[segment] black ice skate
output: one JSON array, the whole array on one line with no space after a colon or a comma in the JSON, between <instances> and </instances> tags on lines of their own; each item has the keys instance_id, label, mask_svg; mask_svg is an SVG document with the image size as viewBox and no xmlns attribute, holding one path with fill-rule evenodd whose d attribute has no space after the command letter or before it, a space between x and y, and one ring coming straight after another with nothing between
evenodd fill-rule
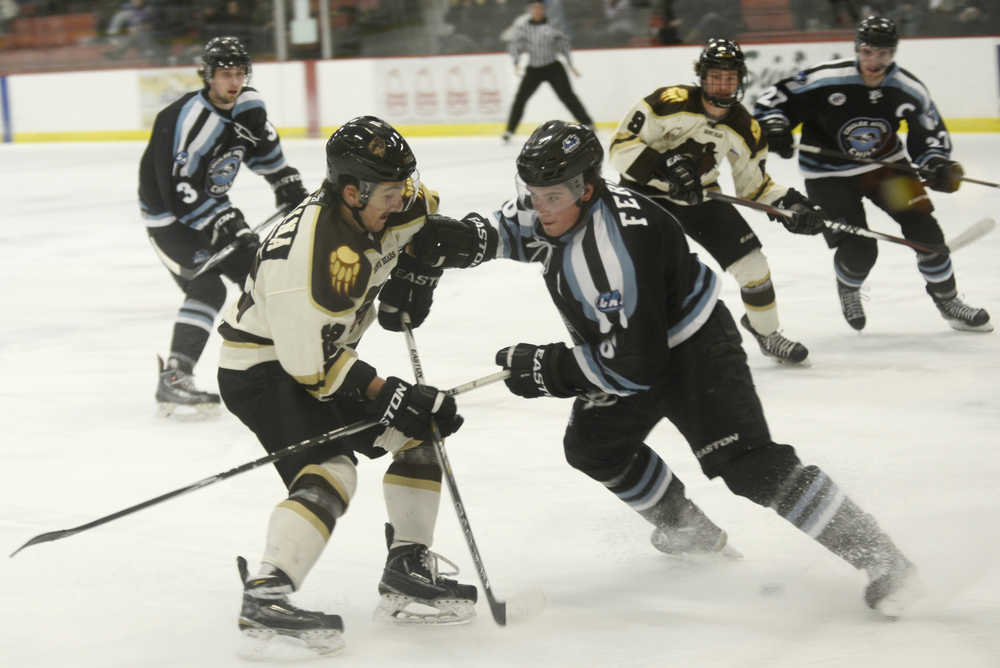
<instances>
[{"instance_id":1,"label":"black ice skate","mask_svg":"<svg viewBox=\"0 0 1000 668\"><path fill-rule=\"evenodd\" d=\"M800 343L787 339L777 330L768 335L762 335L755 331L750 322L748 317L745 313L740 320L741 325L753 335L764 355L775 359L780 362L802 363L808 355L808 349Z\"/></svg>"},{"instance_id":2,"label":"black ice skate","mask_svg":"<svg viewBox=\"0 0 1000 668\"><path fill-rule=\"evenodd\" d=\"M243 557L237 557L237 564L244 591L238 626L246 642L241 653L251 658L262 658L275 652L268 652L267 646L276 635L292 640L293 645L302 646L318 654L331 654L344 648L342 620L340 616L301 609L288 602L288 595L295 590L290 580L280 569L267 577L248 578L247 563Z\"/></svg>"},{"instance_id":3,"label":"black ice skate","mask_svg":"<svg viewBox=\"0 0 1000 668\"><path fill-rule=\"evenodd\" d=\"M197 413L205 415L213 415L219 413L220 403L219 395L197 389L194 384L193 375L180 368L172 360L165 365L161 357L157 357L159 373L158 383L155 395L160 415L165 417L173 414L177 408L182 406L194 409Z\"/></svg>"},{"instance_id":4,"label":"black ice skate","mask_svg":"<svg viewBox=\"0 0 1000 668\"><path fill-rule=\"evenodd\" d=\"M918 575L916 567L901 554L897 552L867 568L869 582L864 593L865 602L871 608L890 618L898 618L916 600L924 594L924 586Z\"/></svg>"},{"instance_id":5,"label":"black ice skate","mask_svg":"<svg viewBox=\"0 0 1000 668\"><path fill-rule=\"evenodd\" d=\"M838 280L837 285L838 293L844 318L853 329L860 331L866 326L866 316L861 301L860 288L851 288Z\"/></svg>"},{"instance_id":6,"label":"black ice skate","mask_svg":"<svg viewBox=\"0 0 1000 668\"><path fill-rule=\"evenodd\" d=\"M475 604L477 600L476 586L461 584L442 575L457 575L458 570L456 565L420 544L410 543L390 549L378 590L381 597L376 613L377 617L400 623L433 624L455 624L468 622L475 614ZM455 570L444 573L438 571L438 564L439 559Z\"/></svg>"},{"instance_id":7,"label":"black ice skate","mask_svg":"<svg viewBox=\"0 0 1000 668\"><path fill-rule=\"evenodd\" d=\"M656 549L667 554L693 556L718 554L733 559L741 559L743 554L729 545L726 532L714 524L697 505L685 498L674 523L661 525L655 528L651 536L651 543Z\"/></svg>"},{"instance_id":8,"label":"black ice skate","mask_svg":"<svg viewBox=\"0 0 1000 668\"><path fill-rule=\"evenodd\" d=\"M934 302L942 316L954 330L988 332L993 330L989 314L985 309L972 307L966 304L957 297L950 299L940 299L934 298Z\"/></svg>"}]
</instances>

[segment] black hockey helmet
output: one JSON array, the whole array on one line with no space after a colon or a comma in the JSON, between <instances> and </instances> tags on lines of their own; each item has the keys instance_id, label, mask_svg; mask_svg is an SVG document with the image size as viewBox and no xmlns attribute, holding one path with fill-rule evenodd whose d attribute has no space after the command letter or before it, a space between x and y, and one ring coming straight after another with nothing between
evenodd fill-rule
<instances>
[{"instance_id":1,"label":"black hockey helmet","mask_svg":"<svg viewBox=\"0 0 1000 668\"><path fill-rule=\"evenodd\" d=\"M552 120L541 125L529 136L516 161L518 175L525 184L533 186L549 186L563 183L578 175L599 177L604 154L599 140L590 128L582 124Z\"/></svg>"},{"instance_id":2,"label":"black hockey helmet","mask_svg":"<svg viewBox=\"0 0 1000 668\"><path fill-rule=\"evenodd\" d=\"M363 207L377 184L385 182L409 182L404 190L410 200L403 203L408 206L415 197L419 182L414 154L403 136L385 121L373 116L361 116L353 119L341 126L331 135L326 144L327 178L339 194L342 187L349 184L357 185L361 193Z\"/></svg>"},{"instance_id":3,"label":"black hockey helmet","mask_svg":"<svg viewBox=\"0 0 1000 668\"><path fill-rule=\"evenodd\" d=\"M248 80L251 72L251 59L249 53L243 43L236 36L221 36L213 38L207 42L203 49L201 57L201 64L198 71L203 80L207 84L217 68L238 67L243 67Z\"/></svg>"},{"instance_id":4,"label":"black hockey helmet","mask_svg":"<svg viewBox=\"0 0 1000 668\"><path fill-rule=\"evenodd\" d=\"M710 103L723 108L731 107L740 102L746 90L747 72L745 57L739 45L733 40L721 38L710 38L703 49L695 66L695 71L698 77L704 96ZM738 74L738 87L732 96L721 98L707 94L705 87L705 81L709 69L735 70Z\"/></svg>"},{"instance_id":5,"label":"black hockey helmet","mask_svg":"<svg viewBox=\"0 0 1000 668\"><path fill-rule=\"evenodd\" d=\"M863 44L874 47L895 49L899 41L899 37L895 23L891 19L884 17L868 16L859 23L855 38L855 49Z\"/></svg>"}]
</instances>

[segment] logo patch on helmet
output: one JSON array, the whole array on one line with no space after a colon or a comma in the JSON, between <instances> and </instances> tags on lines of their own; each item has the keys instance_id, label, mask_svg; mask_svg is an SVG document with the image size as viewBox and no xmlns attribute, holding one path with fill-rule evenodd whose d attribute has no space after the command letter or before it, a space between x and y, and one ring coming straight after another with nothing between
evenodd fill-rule
<instances>
[{"instance_id":1,"label":"logo patch on helmet","mask_svg":"<svg viewBox=\"0 0 1000 668\"><path fill-rule=\"evenodd\" d=\"M579 136L575 134L571 134L564 138L561 145L564 153L570 153L578 149L581 144Z\"/></svg>"},{"instance_id":2,"label":"logo patch on helmet","mask_svg":"<svg viewBox=\"0 0 1000 668\"><path fill-rule=\"evenodd\" d=\"M372 138L368 145L368 149L370 153L379 158L385 158L386 152L386 147L385 138L378 136Z\"/></svg>"}]
</instances>

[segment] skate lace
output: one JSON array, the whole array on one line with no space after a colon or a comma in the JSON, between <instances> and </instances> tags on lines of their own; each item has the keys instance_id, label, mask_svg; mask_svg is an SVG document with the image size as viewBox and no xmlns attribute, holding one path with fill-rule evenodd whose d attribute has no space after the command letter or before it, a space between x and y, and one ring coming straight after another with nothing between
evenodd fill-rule
<instances>
[{"instance_id":1,"label":"skate lace","mask_svg":"<svg viewBox=\"0 0 1000 668\"><path fill-rule=\"evenodd\" d=\"M978 313L980 309L972 307L966 304L960 298L956 297L952 299L940 301L939 304L942 310L950 316L963 320L972 320Z\"/></svg>"},{"instance_id":2,"label":"skate lace","mask_svg":"<svg viewBox=\"0 0 1000 668\"><path fill-rule=\"evenodd\" d=\"M459 573L459 567L453 562L438 553L425 549L421 557L421 562L430 574L432 582L437 583L440 577L451 576L457 576ZM439 562L443 562L452 570L442 570L439 566Z\"/></svg>"},{"instance_id":3,"label":"skate lace","mask_svg":"<svg viewBox=\"0 0 1000 668\"><path fill-rule=\"evenodd\" d=\"M781 334L780 331L776 331L762 338L763 345L765 349L780 357L788 357L797 344L796 342L788 339Z\"/></svg>"},{"instance_id":4,"label":"skate lace","mask_svg":"<svg viewBox=\"0 0 1000 668\"><path fill-rule=\"evenodd\" d=\"M861 290L845 290L843 289L839 291L839 295L843 313L848 320L852 320L865 317L862 303L862 299L867 299L867 295L862 295Z\"/></svg>"}]
</instances>

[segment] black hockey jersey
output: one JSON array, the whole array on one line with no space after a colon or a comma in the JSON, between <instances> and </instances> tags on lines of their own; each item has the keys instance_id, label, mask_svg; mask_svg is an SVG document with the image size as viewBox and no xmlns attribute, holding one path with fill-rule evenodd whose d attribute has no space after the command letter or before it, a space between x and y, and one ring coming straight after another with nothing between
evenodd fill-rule
<instances>
[{"instance_id":1,"label":"black hockey jersey","mask_svg":"<svg viewBox=\"0 0 1000 668\"><path fill-rule=\"evenodd\" d=\"M217 214L232 206L227 195L243 162L254 172L268 178L287 166L277 133L267 119L264 101L254 88L244 87L232 110L221 110L212 105L203 91L189 92L158 113L155 119L151 137L140 162L139 189L140 210L147 227L163 227L176 221L197 230L204 228ZM238 117L243 123L233 122Z\"/></svg>"},{"instance_id":2,"label":"black hockey jersey","mask_svg":"<svg viewBox=\"0 0 1000 668\"><path fill-rule=\"evenodd\" d=\"M772 116L785 116L793 128L802 122L802 143L864 158L893 161L909 157L919 167L935 156L948 158L951 150L950 137L925 85L908 71L892 62L880 86L872 88L865 85L855 60L838 60L817 65L779 82L761 94L754 105L754 116L760 121ZM820 156L799 151L799 166L806 178L854 175L874 170L880 166ZM902 120L907 121L908 131L905 150L897 134Z\"/></svg>"},{"instance_id":3,"label":"black hockey jersey","mask_svg":"<svg viewBox=\"0 0 1000 668\"><path fill-rule=\"evenodd\" d=\"M544 279L552 298L570 332L573 343L572 356L582 376L594 391L623 396L647 390L662 376L670 350L695 334L714 310L720 287L716 275L689 250L684 233L675 218L650 200L630 189L608 183L608 190L583 212L584 222L555 240L543 234L536 213L511 200L490 217L500 233L497 256L524 262L541 262L544 266Z\"/></svg>"}]
</instances>

